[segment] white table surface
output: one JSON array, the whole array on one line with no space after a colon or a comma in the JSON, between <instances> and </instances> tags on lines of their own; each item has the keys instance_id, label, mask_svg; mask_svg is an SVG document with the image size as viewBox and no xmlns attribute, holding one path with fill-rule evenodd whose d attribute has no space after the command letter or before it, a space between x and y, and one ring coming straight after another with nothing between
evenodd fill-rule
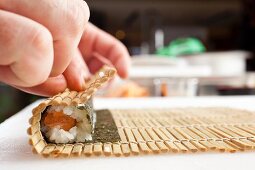
<instances>
[{"instance_id":1,"label":"white table surface","mask_svg":"<svg viewBox=\"0 0 255 170\"><path fill-rule=\"evenodd\" d=\"M28 120L31 115L31 110L41 101L37 101L24 109L1 124L0 125L0 170L11 169L22 169L26 170L30 169L37 170L41 169L48 170L46 169L62 170L85 169L91 170L96 169L112 170L116 169L120 170L139 169L149 170L152 169L187 169L191 170L196 169L203 170L207 169L211 170L218 169L229 169L233 170L238 169L255 169L255 152L240 152L232 154L228 153L207 153L185 154L174 154L170 153L161 155L149 155L125 157L86 157L66 159L62 158L55 159L53 158L43 158L37 155L32 154L31 147L28 143L28 137L25 130L28 128ZM255 96L244 97L241 96L237 97L212 97L190 98L168 98L162 99L158 98L150 99L95 99L95 108L99 109L106 108L137 108L174 107L197 106L225 106L229 107L242 108L255 111Z\"/></svg>"}]
</instances>

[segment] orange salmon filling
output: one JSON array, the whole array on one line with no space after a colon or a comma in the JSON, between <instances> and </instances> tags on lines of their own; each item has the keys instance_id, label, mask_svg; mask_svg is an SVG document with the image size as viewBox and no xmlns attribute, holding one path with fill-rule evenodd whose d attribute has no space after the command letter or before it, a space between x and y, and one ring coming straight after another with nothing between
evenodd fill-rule
<instances>
[{"instance_id":1,"label":"orange salmon filling","mask_svg":"<svg viewBox=\"0 0 255 170\"><path fill-rule=\"evenodd\" d=\"M66 131L68 131L73 127L76 125L76 120L73 118L61 112L55 112L57 111L53 112L47 113L44 119L44 124L48 127L53 128L57 126L60 126L60 129L62 129Z\"/></svg>"}]
</instances>

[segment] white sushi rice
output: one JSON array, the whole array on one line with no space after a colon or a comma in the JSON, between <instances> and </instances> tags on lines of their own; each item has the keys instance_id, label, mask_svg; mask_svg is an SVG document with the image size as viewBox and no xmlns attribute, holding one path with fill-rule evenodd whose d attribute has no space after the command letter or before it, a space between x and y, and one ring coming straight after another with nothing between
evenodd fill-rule
<instances>
[{"instance_id":1,"label":"white sushi rice","mask_svg":"<svg viewBox=\"0 0 255 170\"><path fill-rule=\"evenodd\" d=\"M76 121L76 126L72 127L69 131L66 131L62 129L58 126L51 128L50 129L46 128L45 135L49 140L50 141L56 143L67 143L80 142L84 142L88 140L92 140L92 127L88 119L87 118L87 114L88 114L86 110L80 110L73 106L65 106L67 107L61 106L52 106L48 108L46 112L54 112L52 111L62 112L67 115L75 119Z\"/></svg>"}]
</instances>

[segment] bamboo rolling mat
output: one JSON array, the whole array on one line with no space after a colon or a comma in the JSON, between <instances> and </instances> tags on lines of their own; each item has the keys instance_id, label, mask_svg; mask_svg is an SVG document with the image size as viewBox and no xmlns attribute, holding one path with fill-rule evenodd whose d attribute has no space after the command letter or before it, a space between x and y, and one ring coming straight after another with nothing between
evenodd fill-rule
<instances>
[{"instance_id":1,"label":"bamboo rolling mat","mask_svg":"<svg viewBox=\"0 0 255 170\"><path fill-rule=\"evenodd\" d=\"M213 150L222 152L226 151L231 152L250 150L255 148L255 114L247 111L231 109L229 108L177 108L175 109L151 110L115 110L111 111L118 128L121 139L120 146L121 144L121 154L126 155L153 152L151 153L170 152L198 152L213 151Z\"/></svg>"},{"instance_id":2,"label":"bamboo rolling mat","mask_svg":"<svg viewBox=\"0 0 255 170\"><path fill-rule=\"evenodd\" d=\"M47 144L42 138L38 132L33 135L39 135L39 141L33 141L36 139L31 138L34 145L36 152L46 157L51 156L57 157L62 156L66 157L71 156L80 156L103 155L108 156L112 155L119 156L123 155L125 156L142 154L171 152L175 153L219 151L220 152L232 152L250 150L254 150L255 146L255 114L247 111L227 108L175 108L177 109L133 110L110 110L117 127L121 140L118 142L94 143L58 144Z\"/></svg>"},{"instance_id":3,"label":"bamboo rolling mat","mask_svg":"<svg viewBox=\"0 0 255 170\"><path fill-rule=\"evenodd\" d=\"M30 120L30 125L28 132L30 138L29 142L32 146L35 152L45 157L54 156L52 157L65 156L63 157L77 156L106 155L125 156L152 153L162 153L171 152L176 153L217 151L222 152L232 152L250 150L254 150L255 146L255 114L249 111L226 108L187 108L165 109L133 110L116 110L104 111L111 115L113 119L109 119L117 126L108 131L115 131L111 134L118 134L118 140L102 142L62 144L47 143L41 131L40 122L43 111L49 106L59 105L66 106L76 106L82 103L88 102L96 91L113 77L116 71L112 68L104 67L97 73L93 77L87 84L86 90L81 92L71 91L67 90L42 102L40 105L33 109L33 114ZM98 113L103 111L97 111Z\"/></svg>"}]
</instances>

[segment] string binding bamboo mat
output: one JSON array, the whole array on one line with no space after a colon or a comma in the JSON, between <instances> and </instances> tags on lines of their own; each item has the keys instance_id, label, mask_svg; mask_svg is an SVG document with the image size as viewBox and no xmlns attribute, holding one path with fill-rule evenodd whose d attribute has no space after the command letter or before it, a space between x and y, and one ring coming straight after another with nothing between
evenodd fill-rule
<instances>
[{"instance_id":1,"label":"string binding bamboo mat","mask_svg":"<svg viewBox=\"0 0 255 170\"><path fill-rule=\"evenodd\" d=\"M45 157L59 157L102 155L108 156L112 155L119 156L124 156L153 153L163 153L170 152L175 153L198 152L207 152L211 151L218 152L230 152L254 150L255 146L255 114L249 111L227 108L188 108L136 110L112 110L96 111L99 115L109 113L115 123L117 133L119 136L119 141L109 142L75 143L73 144L60 144L48 143L42 134L40 127L41 114L46 107L52 105L78 105L76 104L87 102L98 88L99 88L114 75L115 70L108 68L104 68L96 74L93 79L89 81L87 89L83 92L66 91L44 101L32 111L33 113L28 131L30 138L29 142L33 147L33 151Z\"/></svg>"}]
</instances>

